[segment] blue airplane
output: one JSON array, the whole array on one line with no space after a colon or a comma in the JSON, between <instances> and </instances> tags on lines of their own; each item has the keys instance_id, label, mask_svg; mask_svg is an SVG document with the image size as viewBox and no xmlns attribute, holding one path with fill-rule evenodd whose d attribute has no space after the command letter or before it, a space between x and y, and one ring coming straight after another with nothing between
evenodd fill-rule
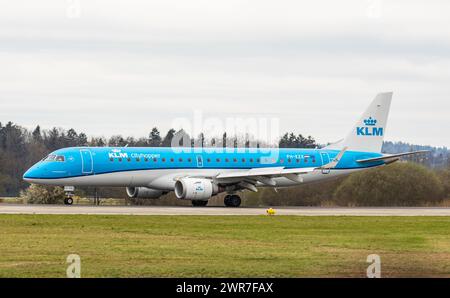
<instances>
[{"instance_id":1,"label":"blue airplane","mask_svg":"<svg viewBox=\"0 0 450 298\"><path fill-rule=\"evenodd\" d=\"M378 94L345 139L321 149L286 149L274 148L269 150L260 148L205 148L140 148L85 147L66 148L55 151L30 168L23 177L27 182L46 185L64 186L67 191L66 204L71 205L74 186L92 186L125 187L128 196L132 198L141 198L156 199L173 190L178 199L191 200L193 206L206 206L212 196L225 192L224 205L230 207L238 207L242 203L238 193L245 190L257 192L258 187L268 187L281 188L326 180L385 165L398 161L400 157L425 152L420 151L391 155L381 153L392 96L392 92Z\"/></svg>"}]
</instances>

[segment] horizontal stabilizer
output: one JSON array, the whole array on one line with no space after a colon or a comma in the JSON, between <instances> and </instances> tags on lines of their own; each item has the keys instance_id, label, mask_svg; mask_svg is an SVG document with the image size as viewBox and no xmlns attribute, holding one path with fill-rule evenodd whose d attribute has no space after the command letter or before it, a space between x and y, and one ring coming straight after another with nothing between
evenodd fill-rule
<instances>
[{"instance_id":1,"label":"horizontal stabilizer","mask_svg":"<svg viewBox=\"0 0 450 298\"><path fill-rule=\"evenodd\" d=\"M390 155L386 155L379 157L375 158L371 158L367 159L357 160L358 163L366 163L380 161L387 161L385 162L395 161L399 159L400 157L412 155L426 153L430 151L424 150L420 150L422 151L418 151L403 153Z\"/></svg>"}]
</instances>

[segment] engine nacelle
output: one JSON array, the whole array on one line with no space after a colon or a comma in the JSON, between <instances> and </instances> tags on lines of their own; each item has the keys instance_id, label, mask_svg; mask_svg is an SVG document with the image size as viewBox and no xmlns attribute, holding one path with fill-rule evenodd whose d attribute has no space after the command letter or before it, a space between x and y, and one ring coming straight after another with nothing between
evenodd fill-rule
<instances>
[{"instance_id":1,"label":"engine nacelle","mask_svg":"<svg viewBox=\"0 0 450 298\"><path fill-rule=\"evenodd\" d=\"M126 189L127 195L131 198L141 198L152 199L156 199L160 197L164 194L166 194L161 190L153 189L145 187L127 187Z\"/></svg>"},{"instance_id":2,"label":"engine nacelle","mask_svg":"<svg viewBox=\"0 0 450 298\"><path fill-rule=\"evenodd\" d=\"M212 196L218 193L218 186L208 179L196 178L183 178L176 181L174 190L175 194L178 199L195 200L208 200Z\"/></svg>"}]
</instances>

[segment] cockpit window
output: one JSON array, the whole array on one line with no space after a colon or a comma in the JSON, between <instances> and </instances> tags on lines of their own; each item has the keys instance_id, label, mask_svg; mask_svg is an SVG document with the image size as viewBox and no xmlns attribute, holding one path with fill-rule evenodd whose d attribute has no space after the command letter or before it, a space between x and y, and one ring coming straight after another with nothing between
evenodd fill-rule
<instances>
[{"instance_id":1,"label":"cockpit window","mask_svg":"<svg viewBox=\"0 0 450 298\"><path fill-rule=\"evenodd\" d=\"M59 162L63 162L65 161L65 157L64 156L51 154L51 155L48 156L43 160L49 162L55 162L53 161Z\"/></svg>"},{"instance_id":2,"label":"cockpit window","mask_svg":"<svg viewBox=\"0 0 450 298\"><path fill-rule=\"evenodd\" d=\"M49 155L43 160L46 161L54 161L56 159L56 155Z\"/></svg>"}]
</instances>

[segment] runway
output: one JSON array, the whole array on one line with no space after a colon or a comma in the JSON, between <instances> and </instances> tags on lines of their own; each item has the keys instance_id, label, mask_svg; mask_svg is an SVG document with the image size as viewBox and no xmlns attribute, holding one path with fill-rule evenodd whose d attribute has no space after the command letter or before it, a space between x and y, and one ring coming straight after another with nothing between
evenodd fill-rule
<instances>
[{"instance_id":1,"label":"runway","mask_svg":"<svg viewBox=\"0 0 450 298\"><path fill-rule=\"evenodd\" d=\"M263 208L248 208L244 207L238 208L216 207L173 207L151 206L98 206L76 205L71 206L57 205L30 205L8 204L0 204L0 214L64 214L68 215L72 214L103 215L211 215L215 216L222 215L234 215L247 216L266 215L267 207ZM450 208L371 208L346 208L304 207L272 207L275 211L276 216L283 215L306 216L450 216Z\"/></svg>"}]
</instances>

